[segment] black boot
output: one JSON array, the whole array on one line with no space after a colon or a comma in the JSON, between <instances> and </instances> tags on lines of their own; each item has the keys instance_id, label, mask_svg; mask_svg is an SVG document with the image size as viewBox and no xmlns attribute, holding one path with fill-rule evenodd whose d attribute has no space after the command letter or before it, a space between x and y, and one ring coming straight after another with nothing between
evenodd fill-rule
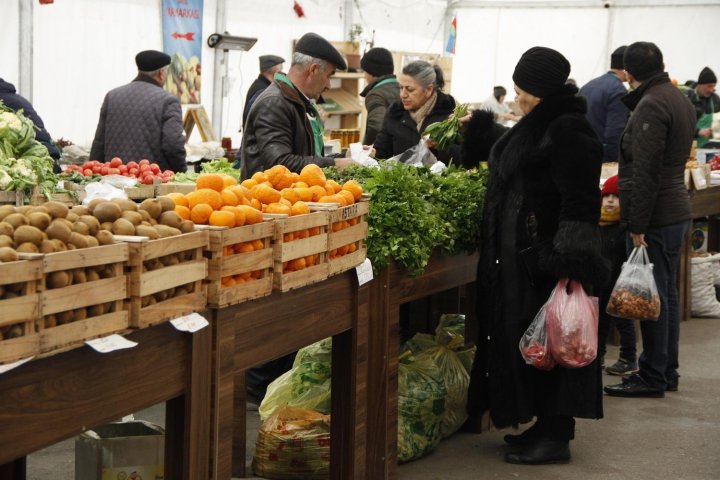
<instances>
[{"instance_id":1,"label":"black boot","mask_svg":"<svg viewBox=\"0 0 720 480\"><path fill-rule=\"evenodd\" d=\"M549 438L541 438L532 443L524 447L521 451L509 453L505 454L505 462L513 464L533 465L550 464L561 464L568 463L570 459L569 441L554 440Z\"/></svg>"},{"instance_id":2,"label":"black boot","mask_svg":"<svg viewBox=\"0 0 720 480\"><path fill-rule=\"evenodd\" d=\"M542 430L540 422L537 422L520 434L506 434L503 438L506 443L510 446L517 447L521 447L529 445L538 440L542 435Z\"/></svg>"}]
</instances>

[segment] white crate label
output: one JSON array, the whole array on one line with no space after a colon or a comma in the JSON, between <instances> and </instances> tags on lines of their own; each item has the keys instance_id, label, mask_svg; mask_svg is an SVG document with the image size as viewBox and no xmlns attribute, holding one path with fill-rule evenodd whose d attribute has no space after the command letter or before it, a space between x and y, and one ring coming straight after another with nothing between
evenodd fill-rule
<instances>
[{"instance_id":1,"label":"white crate label","mask_svg":"<svg viewBox=\"0 0 720 480\"><path fill-rule=\"evenodd\" d=\"M129 340L122 336L117 334L113 334L106 337L86 341L85 343L100 353L108 353L117 350L135 347L138 343Z\"/></svg>"},{"instance_id":2,"label":"white crate label","mask_svg":"<svg viewBox=\"0 0 720 480\"><path fill-rule=\"evenodd\" d=\"M185 331L193 333L206 327L210 324L204 317L197 313L191 313L191 314L179 317L170 321L177 330L181 331Z\"/></svg>"},{"instance_id":3,"label":"white crate label","mask_svg":"<svg viewBox=\"0 0 720 480\"><path fill-rule=\"evenodd\" d=\"M34 356L26 358L25 358L10 364L0 365L0 374L2 374L14 369L31 360Z\"/></svg>"},{"instance_id":4,"label":"white crate label","mask_svg":"<svg viewBox=\"0 0 720 480\"><path fill-rule=\"evenodd\" d=\"M366 258L363 263L362 263L356 267L357 277L358 275L359 286L365 284L373 279L373 271L371 262L369 258Z\"/></svg>"}]
</instances>

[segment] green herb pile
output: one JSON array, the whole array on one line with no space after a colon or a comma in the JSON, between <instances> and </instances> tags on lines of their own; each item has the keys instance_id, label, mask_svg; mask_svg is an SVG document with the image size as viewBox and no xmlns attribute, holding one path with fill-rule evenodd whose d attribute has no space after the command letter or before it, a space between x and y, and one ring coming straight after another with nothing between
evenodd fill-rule
<instances>
[{"instance_id":1,"label":"green herb pile","mask_svg":"<svg viewBox=\"0 0 720 480\"><path fill-rule=\"evenodd\" d=\"M7 191L23 191L26 198L30 198L36 185L45 197L49 199L56 190L57 177L53 171L53 159L49 156L47 148L35 139L35 127L32 121L23 115L22 109L16 112L5 106L0 100L0 190Z\"/></svg>"},{"instance_id":2,"label":"green herb pile","mask_svg":"<svg viewBox=\"0 0 720 480\"><path fill-rule=\"evenodd\" d=\"M486 171L465 170L459 167L451 167L441 175L432 174L428 169L411 167L403 164L382 164L380 169L352 166L340 172L333 168L325 169L326 176L341 183L353 178L363 185L364 189L372 194L368 219L368 255L376 272L385 267L391 258L407 269L411 275L421 275L435 249L447 254L471 253L479 248L479 233L485 194Z\"/></svg>"},{"instance_id":3,"label":"green herb pile","mask_svg":"<svg viewBox=\"0 0 720 480\"><path fill-rule=\"evenodd\" d=\"M222 157L217 159L202 163L200 173L192 172L177 173L172 179L173 182L184 183L195 183L198 176L202 173L223 173L232 176L238 181L240 181L240 171L232 167L232 164L226 158Z\"/></svg>"},{"instance_id":4,"label":"green herb pile","mask_svg":"<svg viewBox=\"0 0 720 480\"><path fill-rule=\"evenodd\" d=\"M427 126L423 134L428 136L437 143L436 148L439 150L445 150L451 145L458 142L462 139L460 131L461 127L460 118L464 117L468 112L468 106L465 104L457 104L452 115L446 120L439 122L435 122Z\"/></svg>"},{"instance_id":5,"label":"green herb pile","mask_svg":"<svg viewBox=\"0 0 720 480\"><path fill-rule=\"evenodd\" d=\"M59 174L59 179L65 181L69 181L79 185L85 185L102 180L102 175L96 174L90 176L86 176L81 173L74 170L70 172L66 171Z\"/></svg>"}]
</instances>

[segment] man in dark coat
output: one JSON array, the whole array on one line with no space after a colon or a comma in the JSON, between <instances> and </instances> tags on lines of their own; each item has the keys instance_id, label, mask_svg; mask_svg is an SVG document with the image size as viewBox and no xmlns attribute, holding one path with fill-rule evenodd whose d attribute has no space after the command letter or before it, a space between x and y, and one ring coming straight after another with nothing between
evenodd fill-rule
<instances>
[{"instance_id":1,"label":"man in dark coat","mask_svg":"<svg viewBox=\"0 0 720 480\"><path fill-rule=\"evenodd\" d=\"M251 108L243 134L241 176L246 179L279 163L294 172L300 172L307 164L316 164L322 167L348 165L352 160L324 156L323 126L318 111L312 101L318 99L323 91L330 87L330 78L337 69L345 70L347 66L341 54L325 39L314 33L307 33L300 38L296 44L290 69L287 74L276 73L274 82L261 93Z\"/></svg>"},{"instance_id":2,"label":"man in dark coat","mask_svg":"<svg viewBox=\"0 0 720 480\"><path fill-rule=\"evenodd\" d=\"M247 93L242 118L243 125L245 125L250 109L256 99L273 81L275 73L282 72L285 60L281 57L274 55L261 55L259 59L260 74L250 86Z\"/></svg>"},{"instance_id":3,"label":"man in dark coat","mask_svg":"<svg viewBox=\"0 0 720 480\"><path fill-rule=\"evenodd\" d=\"M394 65L391 52L384 48L376 47L367 51L361 59L361 66L365 75L366 86L359 95L365 98L365 107L367 111L367 119L363 144L372 146L378 133L381 129L387 109L391 104L400 100L399 87L398 81L393 73Z\"/></svg>"},{"instance_id":4,"label":"man in dark coat","mask_svg":"<svg viewBox=\"0 0 720 480\"><path fill-rule=\"evenodd\" d=\"M634 247L646 246L660 298L661 310L658 320L641 322L643 350L639 360L639 372L623 380L622 384L604 387L607 395L632 397L663 397L666 391L676 391L678 387L678 360L680 315L677 286L677 274L681 249L691 217L688 193L684 185L684 169L694 136L696 119L692 104L671 82L664 68L662 53L656 45L648 42L636 42L626 48L624 64L632 90L623 100L632 112L622 139L618 176L622 221L627 224Z\"/></svg>"},{"instance_id":5,"label":"man in dark coat","mask_svg":"<svg viewBox=\"0 0 720 480\"><path fill-rule=\"evenodd\" d=\"M692 89L687 89L687 95L695 108L697 118L696 131L695 135L698 147L703 148L713 137L712 124L713 114L720 112L720 98L715 92L717 81L715 73L708 67L704 67L698 76L698 80Z\"/></svg>"},{"instance_id":6,"label":"man in dark coat","mask_svg":"<svg viewBox=\"0 0 720 480\"><path fill-rule=\"evenodd\" d=\"M145 159L158 164L162 171L167 169L177 172L183 172L187 170L181 106L178 98L163 89L167 75L171 57L160 51L147 50L137 54L135 59L138 70L138 76L128 84L114 89L106 94L100 113L100 117L91 149L90 158L101 161L108 161L118 156L124 163Z\"/></svg>"},{"instance_id":7,"label":"man in dark coat","mask_svg":"<svg viewBox=\"0 0 720 480\"><path fill-rule=\"evenodd\" d=\"M525 363L518 348L519 341L561 277L579 281L587 287L607 282L607 269L601 257L599 228L600 200L599 182L603 149L585 116L585 99L576 95L578 88L565 84L571 65L558 51L542 47L534 47L521 56L513 75L518 103L525 116L494 143L490 156L490 177L485 202L478 293L478 314L480 321L480 340L471 376L468 403L469 420L474 423L488 409L495 427L502 428L529 422L537 416L537 423L520 435L505 435L505 441L518 450L506 454L506 462L524 464L564 463L570 460L569 442L574 436L575 418L602 418L601 371L597 359L586 367L572 369L558 366L549 371L539 370ZM477 135L492 143L493 121L491 112L475 111L467 126L466 139ZM488 147L476 143L481 155Z\"/></svg>"},{"instance_id":8,"label":"man in dark coat","mask_svg":"<svg viewBox=\"0 0 720 480\"><path fill-rule=\"evenodd\" d=\"M61 152L52 140L51 136L45 128L44 123L31 104L28 100L17 93L14 85L0 78L0 100L8 107L16 111L22 109L25 116L31 120L37 128L36 133L36 139L46 147L50 156L54 159L54 169L56 173L60 172L60 168L57 162L61 156Z\"/></svg>"},{"instance_id":9,"label":"man in dark coat","mask_svg":"<svg viewBox=\"0 0 720 480\"><path fill-rule=\"evenodd\" d=\"M603 145L603 162L617 162L619 155L620 138L627 122L629 111L621 99L628 93L623 83L627 79L623 67L623 56L626 46L620 46L612 53L610 71L592 80L581 88L579 94L587 99L587 118Z\"/></svg>"}]
</instances>

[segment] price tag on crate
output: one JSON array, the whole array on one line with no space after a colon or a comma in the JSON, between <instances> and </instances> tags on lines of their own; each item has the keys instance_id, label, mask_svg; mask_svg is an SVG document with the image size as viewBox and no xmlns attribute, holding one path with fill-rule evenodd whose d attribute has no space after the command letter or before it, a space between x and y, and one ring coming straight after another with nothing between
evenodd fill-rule
<instances>
[{"instance_id":1,"label":"price tag on crate","mask_svg":"<svg viewBox=\"0 0 720 480\"><path fill-rule=\"evenodd\" d=\"M204 317L197 313L191 313L191 314L179 317L170 321L177 330L181 331L185 331L193 333L206 327L210 324Z\"/></svg>"},{"instance_id":2,"label":"price tag on crate","mask_svg":"<svg viewBox=\"0 0 720 480\"><path fill-rule=\"evenodd\" d=\"M361 264L356 267L356 272L358 277L359 285L360 286L370 281L374 278L373 273L372 264L370 259L366 258Z\"/></svg>"},{"instance_id":3,"label":"price tag on crate","mask_svg":"<svg viewBox=\"0 0 720 480\"><path fill-rule=\"evenodd\" d=\"M116 334L114 334L101 338L86 341L85 343L100 353L108 353L117 350L135 347L139 343L131 341L120 335Z\"/></svg>"}]
</instances>

